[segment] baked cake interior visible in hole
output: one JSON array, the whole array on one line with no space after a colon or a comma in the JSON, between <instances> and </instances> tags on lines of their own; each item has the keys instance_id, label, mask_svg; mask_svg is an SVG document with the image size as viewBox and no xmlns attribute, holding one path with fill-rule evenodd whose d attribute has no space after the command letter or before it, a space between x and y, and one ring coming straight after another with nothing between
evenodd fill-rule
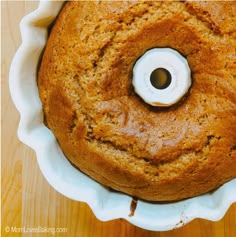
<instances>
[{"instance_id":1,"label":"baked cake interior visible in hole","mask_svg":"<svg viewBox=\"0 0 236 237\"><path fill-rule=\"evenodd\" d=\"M169 71L163 68L156 68L151 74L150 79L152 86L156 88L157 89L166 89L171 83L171 75Z\"/></svg>"}]
</instances>

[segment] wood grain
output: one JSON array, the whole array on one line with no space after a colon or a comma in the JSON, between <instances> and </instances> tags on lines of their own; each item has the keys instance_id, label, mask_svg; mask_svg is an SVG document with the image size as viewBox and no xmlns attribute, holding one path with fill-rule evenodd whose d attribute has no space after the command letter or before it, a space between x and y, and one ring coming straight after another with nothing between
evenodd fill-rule
<instances>
[{"instance_id":1,"label":"wood grain","mask_svg":"<svg viewBox=\"0 0 236 237\"><path fill-rule=\"evenodd\" d=\"M2 117L1 123L2 127L2 202L2 236L67 236L90 237L119 237L123 236L134 237L213 237L234 237L236 233L236 204L232 205L223 219L217 222L213 222L197 219L185 226L175 230L163 232L157 232L147 231L134 226L121 219L104 223L96 219L89 207L85 204L70 200L61 195L51 188L42 175L39 169L34 152L29 148L20 142L17 137L17 131L19 116L11 100L8 87L8 76L10 64L14 54L21 43L21 39L19 29L19 23L22 17L37 7L38 1L23 1L11 2L5 1L1 2L2 24L1 32L2 34L2 42L1 46L2 52L1 70L2 101L1 105ZM35 228L39 227L44 228L67 228L65 233L49 233L37 232L31 233L11 232L7 233L5 228L9 226L19 228L24 227Z\"/></svg>"}]
</instances>

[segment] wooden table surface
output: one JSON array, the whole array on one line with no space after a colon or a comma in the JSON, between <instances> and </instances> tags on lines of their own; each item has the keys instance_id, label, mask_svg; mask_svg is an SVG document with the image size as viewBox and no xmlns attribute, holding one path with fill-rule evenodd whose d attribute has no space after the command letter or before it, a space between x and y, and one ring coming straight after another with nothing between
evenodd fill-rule
<instances>
[{"instance_id":1,"label":"wooden table surface","mask_svg":"<svg viewBox=\"0 0 236 237\"><path fill-rule=\"evenodd\" d=\"M19 115L14 106L10 97L8 86L8 76L10 64L14 54L21 43L19 28L19 23L22 17L37 7L38 1L5 1L1 2L2 24L1 32L2 40L1 50L2 50L1 64L2 94L2 118L1 122L2 128L2 230L2 236L67 236L71 237L75 236L80 237L121 237L125 236L132 237L190 237L236 237L236 204L232 205L223 219L217 222L213 222L197 219L183 227L172 231L160 232L147 231L140 228L136 227L121 219L108 222L102 222L96 219L89 207L85 204L70 200L56 192L53 188L51 188L40 172L34 152L29 148L18 140L17 135L17 131ZM53 233L50 228L60 228L57 232ZM32 233L26 233L27 228L31 228Z\"/></svg>"}]
</instances>

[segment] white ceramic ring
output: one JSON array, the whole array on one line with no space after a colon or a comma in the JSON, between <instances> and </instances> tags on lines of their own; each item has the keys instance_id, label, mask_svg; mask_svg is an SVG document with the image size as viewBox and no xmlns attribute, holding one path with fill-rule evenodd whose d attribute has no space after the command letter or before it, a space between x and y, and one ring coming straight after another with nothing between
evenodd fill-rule
<instances>
[{"instance_id":1,"label":"white ceramic ring","mask_svg":"<svg viewBox=\"0 0 236 237\"><path fill-rule=\"evenodd\" d=\"M176 51L172 49L168 48L156 48L148 51L142 56L138 59L133 69L133 85L136 92L145 102L153 106L157 106L166 107L170 106L178 102L188 91L191 85L191 71L188 64L187 60L180 54ZM152 72L158 69L167 71L170 76L170 81L167 87L159 89L153 85L150 79Z\"/></svg>"}]
</instances>

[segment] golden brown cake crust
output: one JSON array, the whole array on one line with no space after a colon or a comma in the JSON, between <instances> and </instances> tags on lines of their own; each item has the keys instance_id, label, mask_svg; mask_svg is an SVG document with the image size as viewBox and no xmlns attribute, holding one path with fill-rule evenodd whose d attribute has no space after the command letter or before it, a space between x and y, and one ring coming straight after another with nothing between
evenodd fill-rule
<instances>
[{"instance_id":1,"label":"golden brown cake crust","mask_svg":"<svg viewBox=\"0 0 236 237\"><path fill-rule=\"evenodd\" d=\"M155 201L183 199L204 193L217 187L236 176L236 57L235 53L236 43L236 2L216 2L212 3L194 2L161 2L157 1L145 2L132 1L116 2L74 2L66 3L52 30L43 56L38 75L38 86L47 125L53 132L58 140L64 153L73 164L90 176L104 185L143 199ZM176 49L187 58L191 69L193 82L190 92L181 103L167 109L153 108L141 100L134 92L132 86L132 69L135 62L146 50L156 47L168 47Z\"/></svg>"}]
</instances>

